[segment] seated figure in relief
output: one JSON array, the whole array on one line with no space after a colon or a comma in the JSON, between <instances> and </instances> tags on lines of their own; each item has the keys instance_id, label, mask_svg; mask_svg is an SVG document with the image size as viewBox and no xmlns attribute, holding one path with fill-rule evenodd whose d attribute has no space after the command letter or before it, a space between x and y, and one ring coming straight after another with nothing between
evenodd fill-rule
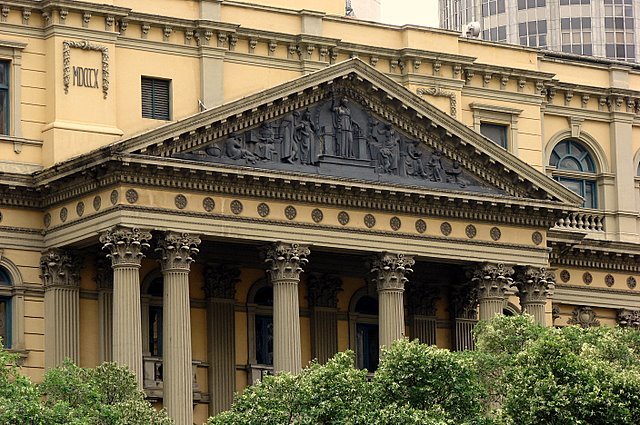
<instances>
[{"instance_id":1,"label":"seated figure in relief","mask_svg":"<svg viewBox=\"0 0 640 425\"><path fill-rule=\"evenodd\" d=\"M422 157L423 153L418 149L419 142L410 140L405 143L406 146L404 160L404 164L407 176L415 176L426 177L426 174L424 166Z\"/></svg>"},{"instance_id":2,"label":"seated figure in relief","mask_svg":"<svg viewBox=\"0 0 640 425\"><path fill-rule=\"evenodd\" d=\"M267 123L263 123L260 127L258 133L258 140L256 150L256 154L261 160L270 161L274 159L274 156L277 156L277 151L275 147L275 134L271 126Z\"/></svg>"},{"instance_id":3,"label":"seated figure in relief","mask_svg":"<svg viewBox=\"0 0 640 425\"><path fill-rule=\"evenodd\" d=\"M385 124L382 129L378 129L378 134L383 137L378 138L379 143L378 152L378 163L381 170L382 171L389 174L398 174L398 163L400 138L393 127L389 124Z\"/></svg>"},{"instance_id":4,"label":"seated figure in relief","mask_svg":"<svg viewBox=\"0 0 640 425\"><path fill-rule=\"evenodd\" d=\"M235 160L244 159L250 163L255 164L258 159L253 153L243 147L241 142L235 133L231 133L224 143L225 149L224 151L226 156L230 158Z\"/></svg>"}]
</instances>

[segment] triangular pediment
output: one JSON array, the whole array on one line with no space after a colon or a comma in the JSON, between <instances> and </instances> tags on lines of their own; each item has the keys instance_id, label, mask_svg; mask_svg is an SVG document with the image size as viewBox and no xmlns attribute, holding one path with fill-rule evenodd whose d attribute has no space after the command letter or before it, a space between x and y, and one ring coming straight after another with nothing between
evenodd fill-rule
<instances>
[{"instance_id":1,"label":"triangular pediment","mask_svg":"<svg viewBox=\"0 0 640 425\"><path fill-rule=\"evenodd\" d=\"M356 58L324 69L261 92L154 130L112 146L119 154L146 155L165 158L169 161L195 162L230 168L237 167L281 174L386 184L475 193L548 201L575 206L582 202L575 194L416 95L378 71Z\"/></svg>"}]
</instances>

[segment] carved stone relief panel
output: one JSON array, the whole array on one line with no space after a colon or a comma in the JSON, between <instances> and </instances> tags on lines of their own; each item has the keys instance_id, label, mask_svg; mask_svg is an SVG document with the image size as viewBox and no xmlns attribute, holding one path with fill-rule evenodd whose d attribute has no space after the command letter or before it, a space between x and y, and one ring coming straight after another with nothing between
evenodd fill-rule
<instances>
[{"instance_id":1,"label":"carved stone relief panel","mask_svg":"<svg viewBox=\"0 0 640 425\"><path fill-rule=\"evenodd\" d=\"M172 154L176 158L256 167L278 170L300 172L380 182L461 189L478 192L503 193L498 189L488 186L467 170L463 169L460 163L447 157L442 151L429 148L426 144L405 135L393 125L343 93L334 92L319 102L294 111L271 121L264 121L256 127L240 133L230 133L206 145L187 152Z\"/></svg>"}]
</instances>

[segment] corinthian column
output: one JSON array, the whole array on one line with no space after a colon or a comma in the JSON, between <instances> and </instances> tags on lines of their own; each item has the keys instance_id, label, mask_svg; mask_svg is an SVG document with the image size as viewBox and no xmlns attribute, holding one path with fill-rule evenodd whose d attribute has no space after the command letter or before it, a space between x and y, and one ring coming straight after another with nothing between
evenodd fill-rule
<instances>
[{"instance_id":1,"label":"corinthian column","mask_svg":"<svg viewBox=\"0 0 640 425\"><path fill-rule=\"evenodd\" d=\"M506 291L512 286L513 282L511 276L514 272L513 268L500 264L485 263L472 271L472 282L477 286L477 294L479 306L479 316L480 320L488 320L492 318L497 314L502 314L505 298Z\"/></svg>"},{"instance_id":2,"label":"corinthian column","mask_svg":"<svg viewBox=\"0 0 640 425\"><path fill-rule=\"evenodd\" d=\"M372 279L376 283L379 301L379 314L380 346L388 347L395 341L402 338L405 330L404 307L403 299L405 284L408 280L406 275L412 272L411 268L415 262L413 258L402 254L382 253L375 257L371 264Z\"/></svg>"},{"instance_id":3,"label":"corinthian column","mask_svg":"<svg viewBox=\"0 0 640 425\"><path fill-rule=\"evenodd\" d=\"M79 258L72 256L69 252L58 249L51 249L43 253L40 263L41 275L44 284L45 292L44 300L45 304L45 368L48 369L60 365L66 357L75 363L79 363L79 288L80 278L79 273L81 262Z\"/></svg>"},{"instance_id":4,"label":"corinthian column","mask_svg":"<svg viewBox=\"0 0 640 425\"><path fill-rule=\"evenodd\" d=\"M548 297L552 295L555 287L555 278L554 273L549 271L544 268L526 267L518 268L515 278L515 283L517 287L522 311L532 315L538 324L545 326L546 322L545 317L545 308Z\"/></svg>"},{"instance_id":5,"label":"corinthian column","mask_svg":"<svg viewBox=\"0 0 640 425\"><path fill-rule=\"evenodd\" d=\"M160 254L160 261L164 284L163 313L163 404L169 415L176 424L193 424L193 399L192 354L190 314L189 279L190 264L194 261L193 257L199 252L197 247L201 242L198 236L185 233L166 232L158 244L156 251Z\"/></svg>"},{"instance_id":6,"label":"corinthian column","mask_svg":"<svg viewBox=\"0 0 640 425\"><path fill-rule=\"evenodd\" d=\"M273 287L274 304L273 309L274 339L274 372L286 371L296 374L301 371L301 352L298 287L303 266L308 262L307 257L310 253L309 247L303 245L283 243L276 243L267 248L265 261L268 265L267 272Z\"/></svg>"},{"instance_id":7,"label":"corinthian column","mask_svg":"<svg viewBox=\"0 0 640 425\"><path fill-rule=\"evenodd\" d=\"M145 231L117 226L103 233L100 238L104 250L108 252L107 257L111 259L113 271L113 323L112 360L120 365L128 367L135 375L140 389L143 388L142 335L141 328L140 278L139 273L141 261L144 256L143 251L149 247L148 242L151 238L151 234Z\"/></svg>"}]
</instances>

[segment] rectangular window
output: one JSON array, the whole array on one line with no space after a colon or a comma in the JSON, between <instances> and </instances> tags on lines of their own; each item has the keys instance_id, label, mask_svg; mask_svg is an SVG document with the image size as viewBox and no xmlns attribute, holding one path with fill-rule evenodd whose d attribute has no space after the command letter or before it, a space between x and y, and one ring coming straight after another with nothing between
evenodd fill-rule
<instances>
[{"instance_id":1,"label":"rectangular window","mask_svg":"<svg viewBox=\"0 0 640 425\"><path fill-rule=\"evenodd\" d=\"M161 120L170 120L170 87L171 81L169 80L142 77L141 81L142 117Z\"/></svg>"},{"instance_id":2,"label":"rectangular window","mask_svg":"<svg viewBox=\"0 0 640 425\"><path fill-rule=\"evenodd\" d=\"M162 347L163 337L162 333L163 329L163 312L162 307L156 306L149 306L149 351L151 355L161 357L163 352Z\"/></svg>"},{"instance_id":3,"label":"rectangular window","mask_svg":"<svg viewBox=\"0 0 640 425\"><path fill-rule=\"evenodd\" d=\"M486 137L491 140L498 145L506 149L508 148L508 126L504 125L489 123L480 123L480 132Z\"/></svg>"},{"instance_id":4,"label":"rectangular window","mask_svg":"<svg viewBox=\"0 0 640 425\"><path fill-rule=\"evenodd\" d=\"M0 134L7 135L10 133L10 109L9 76L9 61L0 61Z\"/></svg>"},{"instance_id":5,"label":"rectangular window","mask_svg":"<svg viewBox=\"0 0 640 425\"><path fill-rule=\"evenodd\" d=\"M2 346L5 348L11 348L11 302L10 298L0 297L0 336L2 339Z\"/></svg>"}]
</instances>

